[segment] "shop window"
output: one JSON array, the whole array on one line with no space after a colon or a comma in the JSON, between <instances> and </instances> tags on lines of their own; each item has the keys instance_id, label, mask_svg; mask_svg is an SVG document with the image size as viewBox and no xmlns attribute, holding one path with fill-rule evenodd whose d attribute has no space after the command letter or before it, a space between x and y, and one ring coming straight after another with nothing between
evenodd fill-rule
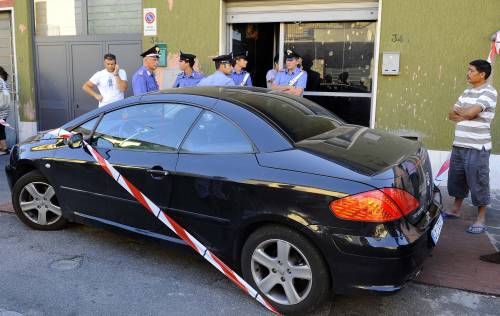
<instances>
[{"instance_id":1,"label":"shop window","mask_svg":"<svg viewBox=\"0 0 500 316\"><path fill-rule=\"evenodd\" d=\"M88 33L92 35L115 34L132 34L141 33L142 23L141 13L142 11L142 0L87 0L88 22Z\"/></svg>"},{"instance_id":2,"label":"shop window","mask_svg":"<svg viewBox=\"0 0 500 316\"><path fill-rule=\"evenodd\" d=\"M35 32L37 36L67 36L82 35L82 9L81 0L34 0L35 24Z\"/></svg>"},{"instance_id":3,"label":"shop window","mask_svg":"<svg viewBox=\"0 0 500 316\"><path fill-rule=\"evenodd\" d=\"M340 97L332 95L321 96L313 95L307 95L304 97L321 105L339 117L348 124L353 124L365 126L369 126L370 120L371 98L349 96L351 97Z\"/></svg>"},{"instance_id":4,"label":"shop window","mask_svg":"<svg viewBox=\"0 0 500 316\"><path fill-rule=\"evenodd\" d=\"M374 47L376 22L320 22L316 23L291 23L285 25L285 41L284 46L285 50L290 48L298 52L303 58L302 66L308 73L308 83L305 91L364 93L370 93L372 88L372 71L374 60Z\"/></svg>"}]
</instances>

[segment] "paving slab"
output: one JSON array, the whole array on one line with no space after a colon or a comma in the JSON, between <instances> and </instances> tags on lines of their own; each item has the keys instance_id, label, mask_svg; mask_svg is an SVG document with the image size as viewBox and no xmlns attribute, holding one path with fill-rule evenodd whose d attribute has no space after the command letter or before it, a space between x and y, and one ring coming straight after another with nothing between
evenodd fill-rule
<instances>
[{"instance_id":1,"label":"paving slab","mask_svg":"<svg viewBox=\"0 0 500 316\"><path fill-rule=\"evenodd\" d=\"M479 255L495 252L496 242L500 240L496 234L500 234L500 228L497 232L493 226L498 224L498 206L495 202L487 209L487 224L491 233L474 235L466 232L469 225L475 220L478 209L472 206L470 199L466 199L461 209L461 219L446 220L438 243L431 256L424 264L424 269L416 281L422 283L495 295L500 296L500 265L479 261ZM444 209L450 209L454 200L447 195L446 188L442 188ZM493 192L493 196L497 196L499 192Z\"/></svg>"}]
</instances>

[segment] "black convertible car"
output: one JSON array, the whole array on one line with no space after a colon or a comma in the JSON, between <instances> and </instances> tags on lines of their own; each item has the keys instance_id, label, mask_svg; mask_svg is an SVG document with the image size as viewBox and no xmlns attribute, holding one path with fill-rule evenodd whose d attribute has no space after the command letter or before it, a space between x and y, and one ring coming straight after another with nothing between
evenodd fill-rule
<instances>
[{"instance_id":1,"label":"black convertible car","mask_svg":"<svg viewBox=\"0 0 500 316\"><path fill-rule=\"evenodd\" d=\"M346 124L322 107L305 99L256 88L202 87L170 90L129 98L90 112L62 126L66 130L79 134L132 183L212 251L238 272L283 313L311 310L329 293L376 292L394 292L418 274L424 261L437 241L442 224L439 190L434 187L428 155L420 143L368 128ZM6 171L12 190L13 205L19 218L32 228L44 230L61 229L69 222L108 225L168 241L183 243L115 181L104 172L81 143L56 137L42 132L13 148Z\"/></svg>"}]
</instances>

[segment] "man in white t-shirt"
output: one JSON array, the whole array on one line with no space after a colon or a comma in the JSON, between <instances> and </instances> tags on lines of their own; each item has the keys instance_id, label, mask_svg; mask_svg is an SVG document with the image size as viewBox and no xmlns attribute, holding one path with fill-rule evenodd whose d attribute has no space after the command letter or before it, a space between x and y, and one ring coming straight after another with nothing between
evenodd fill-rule
<instances>
[{"instance_id":1,"label":"man in white t-shirt","mask_svg":"<svg viewBox=\"0 0 500 316\"><path fill-rule=\"evenodd\" d=\"M126 71L119 68L119 66L116 62L116 56L112 54L106 54L104 57L104 63L105 69L97 72L82 86L82 89L89 95L99 101L98 106L101 107L110 103L120 100L124 98L124 93L128 88ZM95 91L94 87L97 87L99 94Z\"/></svg>"}]
</instances>

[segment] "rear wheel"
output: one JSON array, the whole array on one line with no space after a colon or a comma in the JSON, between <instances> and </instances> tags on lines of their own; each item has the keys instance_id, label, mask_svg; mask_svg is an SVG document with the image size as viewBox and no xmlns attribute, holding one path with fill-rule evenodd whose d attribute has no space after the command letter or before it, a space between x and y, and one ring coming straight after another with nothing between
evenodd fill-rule
<instances>
[{"instance_id":1,"label":"rear wheel","mask_svg":"<svg viewBox=\"0 0 500 316\"><path fill-rule=\"evenodd\" d=\"M68 223L62 216L61 208L53 187L38 171L31 171L20 178L14 185L12 192L12 199L14 210L21 221L32 228L39 230L57 230L62 228Z\"/></svg>"},{"instance_id":2,"label":"rear wheel","mask_svg":"<svg viewBox=\"0 0 500 316\"><path fill-rule=\"evenodd\" d=\"M330 281L329 274L323 259L315 246L301 234L287 227L274 225L264 227L256 231L247 239L242 252L242 268L244 277L274 306L284 313L301 313L315 309L325 297L328 292Z\"/></svg>"}]
</instances>

